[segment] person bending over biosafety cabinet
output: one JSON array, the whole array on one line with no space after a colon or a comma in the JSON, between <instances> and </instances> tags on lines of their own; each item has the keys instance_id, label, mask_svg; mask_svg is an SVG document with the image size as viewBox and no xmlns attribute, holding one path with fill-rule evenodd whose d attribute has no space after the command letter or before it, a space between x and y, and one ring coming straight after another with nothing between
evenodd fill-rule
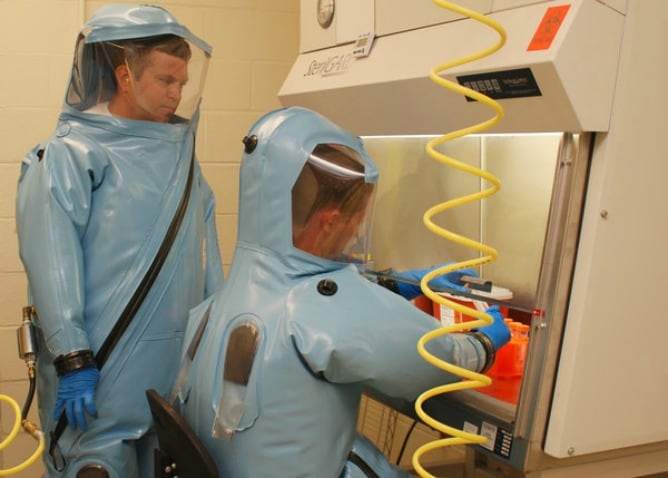
<instances>
[{"instance_id":1,"label":"person bending over biosafety cabinet","mask_svg":"<svg viewBox=\"0 0 668 478\"><path fill-rule=\"evenodd\" d=\"M202 175L194 151L200 96L211 48L162 8L153 6L109 5L98 10L81 30L77 40L70 79L55 134L24 157L19 181L16 214L21 258L28 276L31 301L37 311L38 347L38 397L41 425L48 438L44 459L48 477L153 477L151 419L145 393L149 387L166 394L173 382L189 309L200 303L223 283L222 265L215 231L213 194Z\"/></svg>"},{"instance_id":2,"label":"person bending over biosafety cabinet","mask_svg":"<svg viewBox=\"0 0 668 478\"><path fill-rule=\"evenodd\" d=\"M360 139L308 109L294 107L272 111L257 121L246 137L240 172L240 192L238 240L230 270L223 287L191 312L182 359L185 378L177 382L173 394L178 410L200 438L217 465L222 477L364 477L367 464L381 477L408 476L405 472L390 466L379 451L355 432L362 390L376 391L381 396L411 401L431 387L459 379L427 363L417 352L418 339L440 326L437 321L400 296L364 277L357 262L367 256L367 233L378 174ZM494 322L473 333L448 334L429 343L430 351L448 362L481 372L491 365L495 351L511 337L499 313L493 310Z\"/></svg>"}]
</instances>

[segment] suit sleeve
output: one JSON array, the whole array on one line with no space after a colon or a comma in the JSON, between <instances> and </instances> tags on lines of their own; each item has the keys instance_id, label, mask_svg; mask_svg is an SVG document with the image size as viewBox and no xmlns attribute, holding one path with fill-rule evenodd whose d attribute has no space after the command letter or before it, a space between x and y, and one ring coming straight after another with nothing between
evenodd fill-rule
<instances>
[{"instance_id":1,"label":"suit sleeve","mask_svg":"<svg viewBox=\"0 0 668 478\"><path fill-rule=\"evenodd\" d=\"M77 160L63 142L49 142L39 158L34 151L24 163L22 175L18 187L16 216L20 255L28 277L32 297L37 310L41 327L49 349L56 356L90 348L88 338L83 326L83 314L86 297L84 284L85 278L81 240L86 231L95 181L95 172L81 160Z\"/></svg>"},{"instance_id":2,"label":"suit sleeve","mask_svg":"<svg viewBox=\"0 0 668 478\"><path fill-rule=\"evenodd\" d=\"M417 343L424 334L440 327L437 320L419 310L409 302L393 293L354 274L340 273L329 278L337 283L337 293L327 296L317 293L317 278L301 284L291 292L288 307L293 308L291 328L296 349L313 373L335 383L358 383L389 397L413 400L428 388L460 380L458 376L446 372L427 362L417 351ZM475 338L465 334L445 334L427 344L428 351L446 362L474 371L482 369L486 359L484 348Z\"/></svg>"}]
</instances>

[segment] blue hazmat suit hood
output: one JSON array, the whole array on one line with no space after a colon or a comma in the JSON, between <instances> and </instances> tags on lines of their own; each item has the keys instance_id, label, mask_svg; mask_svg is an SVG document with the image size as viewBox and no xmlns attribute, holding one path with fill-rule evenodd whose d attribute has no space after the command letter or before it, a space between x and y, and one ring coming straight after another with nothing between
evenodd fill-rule
<instances>
[{"instance_id":1,"label":"blue hazmat suit hood","mask_svg":"<svg viewBox=\"0 0 668 478\"><path fill-rule=\"evenodd\" d=\"M316 112L298 107L293 107L274 111L260 118L250 130L245 140L246 144L240 172L238 247L264 250L268 254L276 256L284 265L287 276L302 276L342 268L348 264L311 255L294 247L292 240L292 189L310 155L319 144L330 143L346 146L357 152L364 162L365 182L377 183L378 171L366 152L361 139L344 130Z\"/></svg>"},{"instance_id":2,"label":"blue hazmat suit hood","mask_svg":"<svg viewBox=\"0 0 668 478\"><path fill-rule=\"evenodd\" d=\"M195 116L200 102L212 49L211 46L191 32L162 7L149 5L108 5L98 10L80 30L75 48L75 54L64 106L64 112L86 111L110 99L116 88L114 70L130 50L135 52L143 47L152 46L157 42L170 36L177 37L185 41L187 52L189 79L183 89L182 98L176 114L177 119L188 121Z\"/></svg>"},{"instance_id":3,"label":"blue hazmat suit hood","mask_svg":"<svg viewBox=\"0 0 668 478\"><path fill-rule=\"evenodd\" d=\"M88 43L115 40L139 38L169 34L181 37L196 44L203 50L210 54L212 49L206 42L193 34L163 7L152 5L118 5L110 5L100 8L81 29L81 34L86 36Z\"/></svg>"}]
</instances>

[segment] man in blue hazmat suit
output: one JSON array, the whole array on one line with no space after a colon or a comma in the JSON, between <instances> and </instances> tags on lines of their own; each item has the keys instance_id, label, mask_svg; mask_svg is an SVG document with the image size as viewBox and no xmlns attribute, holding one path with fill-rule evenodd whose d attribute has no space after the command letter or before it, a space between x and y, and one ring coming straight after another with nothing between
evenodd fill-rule
<instances>
[{"instance_id":1,"label":"man in blue hazmat suit","mask_svg":"<svg viewBox=\"0 0 668 478\"><path fill-rule=\"evenodd\" d=\"M405 472L390 466L379 451L356 434L359 401L365 389L386 397L411 401L431 387L459 379L427 363L417 352L417 342L424 334L441 326L438 322L395 293L363 277L359 265L367 257L368 229L378 173L359 139L311 110L294 107L271 112L260 119L247 134L240 173L240 194L238 240L229 274L222 289L192 311L184 345L182 372L173 393L181 412L214 459L222 477L307 477L372 476L367 470L374 467L377 477L406 476ZM472 333L449 334L429 343L429 349L441 359L480 372L491 365L495 350L511 338L498 310L493 308L494 323Z\"/></svg>"},{"instance_id":2,"label":"man in blue hazmat suit","mask_svg":"<svg viewBox=\"0 0 668 478\"><path fill-rule=\"evenodd\" d=\"M151 457L154 437L147 433L152 421L144 393L149 387L166 394L173 382L189 309L200 303L223 284L223 274L214 220L214 197L201 172L194 153L199 104L211 48L162 8L153 6L113 5L101 8L82 28L76 43L72 72L55 134L24 157L18 188L17 219L20 253L29 280L30 296L37 311L39 332L38 391L41 425L48 438L44 459L49 477L153 477Z\"/></svg>"}]
</instances>

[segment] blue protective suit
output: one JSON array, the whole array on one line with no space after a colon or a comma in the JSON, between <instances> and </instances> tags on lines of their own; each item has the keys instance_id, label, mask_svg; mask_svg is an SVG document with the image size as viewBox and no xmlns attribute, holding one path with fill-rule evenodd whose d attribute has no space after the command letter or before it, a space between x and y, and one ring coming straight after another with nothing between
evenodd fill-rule
<instances>
[{"instance_id":1,"label":"blue protective suit","mask_svg":"<svg viewBox=\"0 0 668 478\"><path fill-rule=\"evenodd\" d=\"M378 450L371 451L368 443L355 437L360 398L365 388L385 396L412 401L424 390L457 379L427 363L418 353L415 345L425 333L439 327L439 323L404 299L363 277L355 265L315 257L292 246L291 188L315 145L326 143L341 144L357 151L365 160L369 181L377 180L377 172L359 139L314 113L298 107L271 112L257 122L247 136L257 135L257 149L242 156L238 242L229 274L221 291L192 311L185 342L188 346L204 319L208 321L191 364L190 379L179 388L183 414L216 461L222 477L313 477L366 476L347 459L354 445L370 464L376 461L382 466L380 476L406 476L405 472L392 469ZM479 341L465 334L452 334L429 343L429 349L445 360L473 370L481 369L485 361L485 353ZM257 345L246 384L234 374L245 365L233 354L228 355L233 332L249 324L257 330Z\"/></svg>"},{"instance_id":2,"label":"blue protective suit","mask_svg":"<svg viewBox=\"0 0 668 478\"><path fill-rule=\"evenodd\" d=\"M174 124L132 120L83 112L65 102L55 134L24 157L19 183L16 215L21 257L28 277L31 296L39 317L38 399L42 429L48 434L54 429L53 411L58 384L53 358L89 348L96 354L151 264L184 191L193 153L197 113L192 120ZM166 394L175 377L188 311L222 285L223 274L215 227L213 195L195 161L195 174L185 216L164 266L129 327L104 365L95 395L98 418L89 420L88 431L66 429L58 444L67 465L60 474L45 453L48 476L74 477L82 466L93 463L103 466L112 478L153 477L151 458L143 455L140 441L152 424L145 393L149 387ZM187 35L187 31L163 9L127 6L114 7L93 18L82 30L93 32L97 40L114 39L114 35L147 36L168 33ZM152 452L153 443L148 444L145 451Z\"/></svg>"}]
</instances>

